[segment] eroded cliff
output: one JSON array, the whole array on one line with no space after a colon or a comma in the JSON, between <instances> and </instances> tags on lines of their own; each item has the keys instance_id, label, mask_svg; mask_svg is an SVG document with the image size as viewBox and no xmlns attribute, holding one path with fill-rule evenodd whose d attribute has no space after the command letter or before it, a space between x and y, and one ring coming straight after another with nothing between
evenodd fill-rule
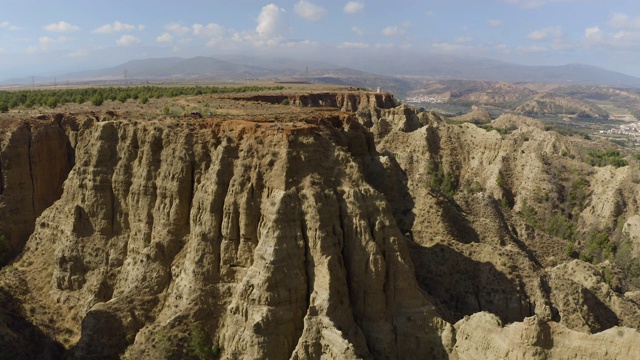
<instances>
[{"instance_id":1,"label":"eroded cliff","mask_svg":"<svg viewBox=\"0 0 640 360\"><path fill-rule=\"evenodd\" d=\"M2 131L2 187L0 227L17 244L29 237L22 253L0 272L0 330L4 335L0 348L17 358L66 355L82 358L171 358L198 357L294 359L333 358L409 359L414 358L555 358L567 356L626 358L639 350L637 292L625 284L615 284L605 266L570 259L564 251L568 241L522 217L531 206L539 215L559 205L569 179L558 179L558 168L573 166L584 172L590 197L574 214L585 229L598 227L597 219L623 218L628 233L633 234L637 169L592 168L574 156L582 145L525 119L504 118L493 121L495 127L519 126L508 136L467 124L449 126L441 116L396 105L390 94L346 93L237 96L234 101L245 104L260 102L265 114L238 117L221 116L200 120L162 118L142 121L127 113L103 115L74 113L12 123ZM548 201L537 203L536 196L546 190ZM594 340L605 350L584 349Z\"/></svg>"}]
</instances>

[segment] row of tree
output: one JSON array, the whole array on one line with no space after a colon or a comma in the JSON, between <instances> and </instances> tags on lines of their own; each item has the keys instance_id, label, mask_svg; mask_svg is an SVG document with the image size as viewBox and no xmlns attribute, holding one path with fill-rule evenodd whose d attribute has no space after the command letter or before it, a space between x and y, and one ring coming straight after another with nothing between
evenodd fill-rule
<instances>
[{"instance_id":1,"label":"row of tree","mask_svg":"<svg viewBox=\"0 0 640 360\"><path fill-rule=\"evenodd\" d=\"M51 108L68 103L81 103L90 102L95 106L100 106L106 100L125 102L130 99L136 100L143 104L152 98L174 97L185 95L196 95L253 92L285 89L283 86L243 86L239 87L193 86L142 86L138 87L114 87L49 90L0 91L0 113L19 107L30 108L37 106L46 106Z\"/></svg>"}]
</instances>

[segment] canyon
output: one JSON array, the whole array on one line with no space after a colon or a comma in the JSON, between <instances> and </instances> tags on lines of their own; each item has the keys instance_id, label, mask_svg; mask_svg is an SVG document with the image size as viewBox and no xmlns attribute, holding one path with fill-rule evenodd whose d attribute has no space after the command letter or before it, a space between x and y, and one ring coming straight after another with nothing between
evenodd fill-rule
<instances>
[{"instance_id":1,"label":"canyon","mask_svg":"<svg viewBox=\"0 0 640 360\"><path fill-rule=\"evenodd\" d=\"M640 293L634 267L640 254L640 161L629 154L625 166L591 166L589 150L606 150L608 145L550 131L536 120L509 113L491 121L491 130L470 123L452 124L442 115L401 105L392 95L342 88L326 92L295 89L269 93L186 96L175 100L189 106L201 101L220 105L219 112L198 120L157 114L150 118L112 102L109 112L72 108L35 115L14 113L0 115L0 230L4 240L0 276L0 353L14 359L50 358L141 359L221 358L226 359L500 359L634 359L640 351Z\"/></svg>"}]
</instances>

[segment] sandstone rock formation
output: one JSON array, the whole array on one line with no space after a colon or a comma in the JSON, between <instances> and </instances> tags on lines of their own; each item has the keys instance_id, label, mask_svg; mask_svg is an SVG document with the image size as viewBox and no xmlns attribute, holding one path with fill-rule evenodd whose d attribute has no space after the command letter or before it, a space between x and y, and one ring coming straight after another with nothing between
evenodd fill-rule
<instances>
[{"instance_id":1,"label":"sandstone rock formation","mask_svg":"<svg viewBox=\"0 0 640 360\"><path fill-rule=\"evenodd\" d=\"M497 128L511 121L519 127L506 136L468 124L450 125L440 115L398 106L388 93L311 94L237 96L234 101L268 103L292 113L308 107L324 107L300 113L284 121L219 118L196 120L159 118L144 122L123 115L67 114L3 125L1 153L0 233L8 234L16 249L29 237L22 253L0 272L0 335L0 350L16 358L71 356L79 358L174 358L197 357L293 359L532 358L631 358L640 351L638 294L630 284L616 281L616 267L607 263L592 265L565 255L566 241L542 227L533 227L522 214L534 210L540 216L558 206L571 179L558 178L558 170L573 166L580 171L592 197L581 207L573 207L584 232L613 218L621 218L620 231L636 234L637 169L592 168L580 160L580 142L546 130L535 123L504 118L492 122ZM546 192L548 200L537 202L537 196Z\"/></svg>"}]
</instances>

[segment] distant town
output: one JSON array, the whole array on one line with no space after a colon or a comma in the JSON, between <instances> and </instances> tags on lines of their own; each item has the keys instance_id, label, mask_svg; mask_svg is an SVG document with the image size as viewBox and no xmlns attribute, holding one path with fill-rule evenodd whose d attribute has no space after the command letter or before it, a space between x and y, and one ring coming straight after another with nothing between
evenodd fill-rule
<instances>
[{"instance_id":1,"label":"distant town","mask_svg":"<svg viewBox=\"0 0 640 360\"><path fill-rule=\"evenodd\" d=\"M435 95L429 95L422 94L418 95L412 96L406 99L406 102L411 103L445 103L448 99L447 97Z\"/></svg>"},{"instance_id":2,"label":"distant town","mask_svg":"<svg viewBox=\"0 0 640 360\"><path fill-rule=\"evenodd\" d=\"M634 142L634 146L640 146L640 122L635 122L635 123L620 125L616 128L611 129L607 130L603 130L599 131L600 134L607 135L625 135L630 137Z\"/></svg>"}]
</instances>

